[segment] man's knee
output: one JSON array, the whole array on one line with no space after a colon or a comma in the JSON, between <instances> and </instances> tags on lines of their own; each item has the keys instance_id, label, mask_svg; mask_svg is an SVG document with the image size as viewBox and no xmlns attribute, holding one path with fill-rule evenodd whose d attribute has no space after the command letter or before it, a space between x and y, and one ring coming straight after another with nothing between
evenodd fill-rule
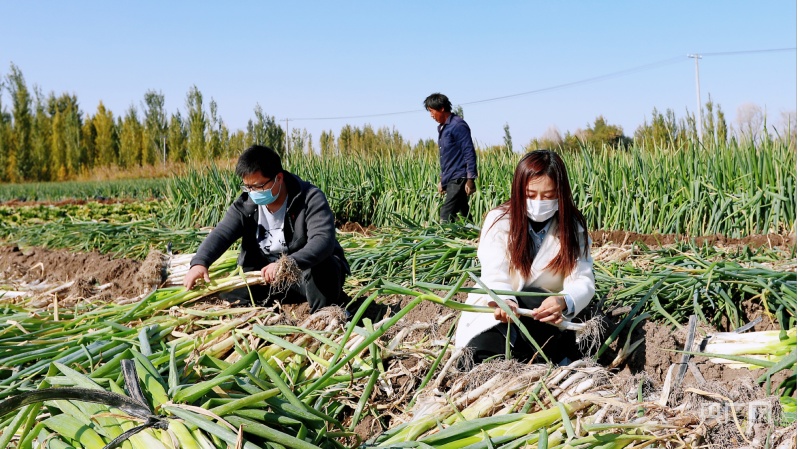
<instances>
[{"instance_id":1,"label":"man's knee","mask_svg":"<svg viewBox=\"0 0 798 449\"><path fill-rule=\"evenodd\" d=\"M300 277L299 289L303 294L314 312L321 308L332 305L340 305L343 297L342 293L346 270L342 262L336 256L332 256L319 264L303 271Z\"/></svg>"}]
</instances>

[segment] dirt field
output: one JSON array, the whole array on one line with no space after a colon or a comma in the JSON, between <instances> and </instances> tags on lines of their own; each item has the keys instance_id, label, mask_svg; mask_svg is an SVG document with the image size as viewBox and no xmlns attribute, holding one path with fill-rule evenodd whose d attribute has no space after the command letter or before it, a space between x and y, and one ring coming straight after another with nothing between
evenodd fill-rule
<instances>
[{"instance_id":1,"label":"dirt field","mask_svg":"<svg viewBox=\"0 0 798 449\"><path fill-rule=\"evenodd\" d=\"M61 294L74 300L100 296L107 301L120 301L136 297L151 288L153 275L151 266L144 262L115 258L95 253L74 253L64 250L51 250L36 248L0 247L0 275L7 284L12 280L17 283L41 283L53 286L73 281L73 285ZM613 370L611 382L624 388L635 389L637 385L645 384L648 391L659 391L663 386L669 367L681 359L686 337L685 329L674 329L667 325L650 322L646 322L637 328L633 340L643 339L641 346L623 363ZM672 393L681 398L685 388L694 388L717 393L736 400L762 399L766 397L764 390L756 385L755 380L762 370L735 370L711 363L701 357L693 357L694 367L688 370L680 389ZM430 302L424 302L408 313L393 333L405 328L412 327L419 340L423 337L440 340L445 338L457 315L449 309ZM629 233L594 233L594 244L598 246L610 243L625 245L637 241L652 246L677 241L676 236L645 236ZM707 242L725 245L772 246L794 245L794 240L776 236L753 236L747 239L735 241L718 237ZM405 297L393 297L371 307L366 315L375 323L408 303L410 299ZM288 320L297 323L308 317L307 304L286 304L281 308ZM765 319L757 327L757 331L774 327L757 304L748 304L745 308L747 322L761 316ZM410 377L395 379L397 391L401 392L406 389L411 393L419 381ZM359 427L362 436L366 437L378 431L378 424L372 420L364 420ZM615 357L619 348L614 347L598 361L606 367ZM397 358L393 363L404 364L404 371L410 373L414 360ZM719 434L714 437L720 442L729 435ZM774 379L776 386L782 379ZM700 329L705 333L712 329Z\"/></svg>"},{"instance_id":2,"label":"dirt field","mask_svg":"<svg viewBox=\"0 0 798 449\"><path fill-rule=\"evenodd\" d=\"M37 248L0 247L0 272L3 278L27 282L38 281L55 285L76 281L74 285L66 291L67 295L88 297L100 293L91 289L103 284L102 294L109 300L131 299L147 290L147 279L152 279L151 267L142 262L126 259L116 259L96 253L74 253L64 250L52 250ZM682 356L674 350L681 350L684 346L685 335L683 330L675 330L666 325L647 322L638 333L638 337L646 339L643 344L619 371L632 376L645 371L657 384L662 382L669 366ZM697 362L706 381L717 381L731 384L740 377L753 378L757 373L744 370L730 370L715 366L707 366ZM407 323L431 323L451 311L441 306L424 302L405 317ZM308 316L307 304L285 304L282 309L289 319L300 322ZM775 325L762 314L761 306L748 304L746 321L751 321L760 316L764 318L756 330L772 329ZM639 235L606 234L603 241L622 241L639 240ZM369 312L371 320L377 321L392 308L384 305ZM443 338L451 323L436 324L437 338ZM762 238L751 238L747 244L768 241ZM399 307L408 298L396 298L396 302ZM690 382L692 376L689 372L685 381Z\"/></svg>"}]
</instances>

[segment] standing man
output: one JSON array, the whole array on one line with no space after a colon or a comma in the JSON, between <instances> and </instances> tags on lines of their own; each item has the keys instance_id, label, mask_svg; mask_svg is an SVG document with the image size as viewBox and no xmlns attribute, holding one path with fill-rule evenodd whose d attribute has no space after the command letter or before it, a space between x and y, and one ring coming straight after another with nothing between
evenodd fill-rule
<instances>
[{"instance_id":1,"label":"standing man","mask_svg":"<svg viewBox=\"0 0 798 449\"><path fill-rule=\"evenodd\" d=\"M237 162L235 173L242 179L241 194L228 209L226 215L204 240L190 262L191 266L182 284L190 290L200 278L209 281L208 267L215 261L237 240L241 238L241 251L237 263L246 271L261 271L265 282L269 284L275 281L279 258L286 254L301 272L298 282L289 286L288 299L308 302L312 313L325 306L342 304L347 297L342 289L345 277L350 271L342 249L336 238L333 215L323 191L283 169L280 156L271 148L255 145L243 151ZM249 292L246 287L220 295L224 299L249 303ZM250 288L254 300L261 302L268 300L271 292L268 285L254 285Z\"/></svg>"},{"instance_id":2,"label":"standing man","mask_svg":"<svg viewBox=\"0 0 798 449\"><path fill-rule=\"evenodd\" d=\"M469 208L468 197L476 191L475 180L477 176L476 155L469 127L463 119L452 112L452 104L444 94L434 93L425 98L424 105L429 112L431 116L438 124L438 133L439 155L441 168L440 181L438 185L439 194L446 194L440 213L442 223L453 221L458 213L468 218Z\"/></svg>"}]
</instances>

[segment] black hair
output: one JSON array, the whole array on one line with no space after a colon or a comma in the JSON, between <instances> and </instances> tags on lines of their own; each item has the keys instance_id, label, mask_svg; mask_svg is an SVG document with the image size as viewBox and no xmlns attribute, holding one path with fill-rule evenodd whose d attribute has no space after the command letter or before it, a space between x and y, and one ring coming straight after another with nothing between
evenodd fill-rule
<instances>
[{"instance_id":1,"label":"black hair","mask_svg":"<svg viewBox=\"0 0 798 449\"><path fill-rule=\"evenodd\" d=\"M438 110L442 109L451 114L452 110L452 105L448 97L440 93L433 93L427 97L424 101L424 105L426 110L432 110L430 109Z\"/></svg>"},{"instance_id":2,"label":"black hair","mask_svg":"<svg viewBox=\"0 0 798 449\"><path fill-rule=\"evenodd\" d=\"M264 177L273 178L284 170L283 169L280 156L272 149L268 147L259 145L253 145L245 150L240 156L237 162L235 172L241 178L252 174L259 171Z\"/></svg>"}]
</instances>

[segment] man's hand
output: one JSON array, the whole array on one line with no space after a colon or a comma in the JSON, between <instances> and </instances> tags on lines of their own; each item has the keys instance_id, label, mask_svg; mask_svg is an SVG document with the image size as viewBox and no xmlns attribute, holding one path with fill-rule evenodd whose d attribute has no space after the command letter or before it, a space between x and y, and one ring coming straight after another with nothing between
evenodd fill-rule
<instances>
[{"instance_id":1,"label":"man's hand","mask_svg":"<svg viewBox=\"0 0 798 449\"><path fill-rule=\"evenodd\" d=\"M266 283L271 283L275 280L277 273L278 264L276 262L268 265L261 270L262 275Z\"/></svg>"},{"instance_id":2,"label":"man's hand","mask_svg":"<svg viewBox=\"0 0 798 449\"><path fill-rule=\"evenodd\" d=\"M200 265L193 265L189 270L184 277L183 286L188 290L192 289L198 279L202 278L206 282L210 282L209 273L207 267Z\"/></svg>"},{"instance_id":3,"label":"man's hand","mask_svg":"<svg viewBox=\"0 0 798 449\"><path fill-rule=\"evenodd\" d=\"M562 313L568 309L563 296L549 296L542 302L541 306L532 310L535 319L541 322L546 322L554 324L560 324L563 320Z\"/></svg>"},{"instance_id":4,"label":"man's hand","mask_svg":"<svg viewBox=\"0 0 798 449\"><path fill-rule=\"evenodd\" d=\"M495 301L491 300L488 304L488 307L495 307L494 314L495 319L504 323L508 323L511 319L503 309L501 309ZM519 305L513 300L507 299L509 300L504 300L513 313L517 315L516 311Z\"/></svg>"},{"instance_id":5,"label":"man's hand","mask_svg":"<svg viewBox=\"0 0 798 449\"><path fill-rule=\"evenodd\" d=\"M467 179L465 185L465 191L467 196L470 196L476 192L476 188L474 179Z\"/></svg>"},{"instance_id":6,"label":"man's hand","mask_svg":"<svg viewBox=\"0 0 798 449\"><path fill-rule=\"evenodd\" d=\"M441 195L443 195L445 192L443 188L442 182L439 182L437 186L438 192Z\"/></svg>"}]
</instances>

